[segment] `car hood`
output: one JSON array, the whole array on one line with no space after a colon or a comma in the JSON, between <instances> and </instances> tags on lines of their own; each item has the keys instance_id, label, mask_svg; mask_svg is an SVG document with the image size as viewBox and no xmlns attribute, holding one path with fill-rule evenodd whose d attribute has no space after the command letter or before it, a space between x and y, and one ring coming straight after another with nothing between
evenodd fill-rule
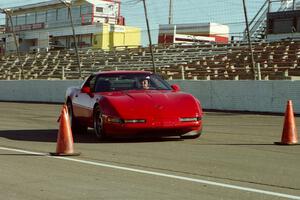
<instances>
[{"instance_id":1,"label":"car hood","mask_svg":"<svg viewBox=\"0 0 300 200\"><path fill-rule=\"evenodd\" d=\"M189 94L181 92L165 91L156 91L126 91L110 93L103 95L102 99L106 101L117 113L121 118L126 119L146 119L150 117L160 118L181 117L185 117L202 116L202 112L199 101Z\"/></svg>"}]
</instances>

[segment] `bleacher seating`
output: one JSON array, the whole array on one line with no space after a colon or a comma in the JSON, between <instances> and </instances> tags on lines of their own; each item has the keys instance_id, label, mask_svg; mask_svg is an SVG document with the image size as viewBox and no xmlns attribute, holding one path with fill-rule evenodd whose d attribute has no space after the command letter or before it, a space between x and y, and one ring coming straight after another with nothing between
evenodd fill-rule
<instances>
[{"instance_id":1,"label":"bleacher seating","mask_svg":"<svg viewBox=\"0 0 300 200\"><path fill-rule=\"evenodd\" d=\"M153 47L155 63L157 72L167 79L215 80L250 80L254 78L253 73L251 57L249 50L248 45L244 43L231 43L229 44L189 44L155 45ZM20 62L14 54L1 57L0 62L0 79L5 80L17 80L21 79L21 67L23 70L25 79L79 79L79 74L77 56L73 50L58 50L54 51L20 54ZM255 63L260 65L262 80L283 79L300 79L300 41L281 41L272 43L262 42L253 44L253 51ZM93 72L115 70L143 70L152 71L153 67L152 60L149 48L141 47L136 48L116 48L110 51L106 51L98 49L80 49L79 54L81 62L81 68L83 79Z\"/></svg>"}]
</instances>

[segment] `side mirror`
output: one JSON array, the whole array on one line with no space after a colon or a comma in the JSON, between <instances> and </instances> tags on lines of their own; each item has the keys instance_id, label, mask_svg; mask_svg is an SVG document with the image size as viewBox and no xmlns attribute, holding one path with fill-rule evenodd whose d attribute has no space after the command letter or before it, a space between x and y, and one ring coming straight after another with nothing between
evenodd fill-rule
<instances>
[{"instance_id":1,"label":"side mirror","mask_svg":"<svg viewBox=\"0 0 300 200\"><path fill-rule=\"evenodd\" d=\"M180 89L179 85L175 84L173 84L172 86L171 84L171 89L172 87L173 91L178 92L176 91L180 91Z\"/></svg>"},{"instance_id":2,"label":"side mirror","mask_svg":"<svg viewBox=\"0 0 300 200\"><path fill-rule=\"evenodd\" d=\"M83 88L82 86L81 92L84 93L88 94L90 97L94 97L93 93L91 92L90 87L84 86Z\"/></svg>"},{"instance_id":3,"label":"side mirror","mask_svg":"<svg viewBox=\"0 0 300 200\"><path fill-rule=\"evenodd\" d=\"M91 87L84 86L83 88L82 86L81 92L83 93L87 93L87 94L91 93L90 88Z\"/></svg>"}]
</instances>

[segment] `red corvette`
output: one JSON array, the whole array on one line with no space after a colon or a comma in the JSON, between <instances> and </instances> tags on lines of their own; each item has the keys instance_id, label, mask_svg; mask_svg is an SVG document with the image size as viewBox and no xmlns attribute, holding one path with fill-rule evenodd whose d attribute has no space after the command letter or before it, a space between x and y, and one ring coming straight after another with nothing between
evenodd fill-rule
<instances>
[{"instance_id":1,"label":"red corvette","mask_svg":"<svg viewBox=\"0 0 300 200\"><path fill-rule=\"evenodd\" d=\"M126 136L141 136L145 135L154 136L179 136L182 138L196 138L200 136L202 129L202 120L203 112L199 100L189 94L180 91L179 86L175 85L170 85L159 76L150 72L138 71L113 71L109 72L101 72L90 75L81 87L72 87L67 89L66 96L66 103L68 107L72 129L73 132L85 132L88 127L94 128L94 132L99 139L114 136L121 137Z\"/></svg>"}]
</instances>

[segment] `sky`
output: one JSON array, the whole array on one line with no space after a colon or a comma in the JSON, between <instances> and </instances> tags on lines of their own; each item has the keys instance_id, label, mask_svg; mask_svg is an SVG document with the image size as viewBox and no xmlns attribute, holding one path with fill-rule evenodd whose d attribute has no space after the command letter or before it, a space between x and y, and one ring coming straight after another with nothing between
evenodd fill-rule
<instances>
[{"instance_id":1,"label":"sky","mask_svg":"<svg viewBox=\"0 0 300 200\"><path fill-rule=\"evenodd\" d=\"M212 22L224 24L229 26L231 35L237 36L241 36L243 31L245 28L245 21L242 0L209 0L211 1L203 0L173 0L173 24L186 23L199 23ZM144 13L143 4L141 0L121 0L121 14L125 17L126 25L131 26L140 27L142 30L142 40L148 42L146 25ZM157 43L157 37L159 24L168 24L169 6L169 0L146 0L147 7L152 39L154 44ZM28 1L20 0L0 0L0 8L6 8L11 7L40 2L46 1L48 0L26 0ZM266 0L245 0L247 8L249 20L253 19L252 18L263 4ZM4 24L4 15L0 15L0 24Z\"/></svg>"}]
</instances>

